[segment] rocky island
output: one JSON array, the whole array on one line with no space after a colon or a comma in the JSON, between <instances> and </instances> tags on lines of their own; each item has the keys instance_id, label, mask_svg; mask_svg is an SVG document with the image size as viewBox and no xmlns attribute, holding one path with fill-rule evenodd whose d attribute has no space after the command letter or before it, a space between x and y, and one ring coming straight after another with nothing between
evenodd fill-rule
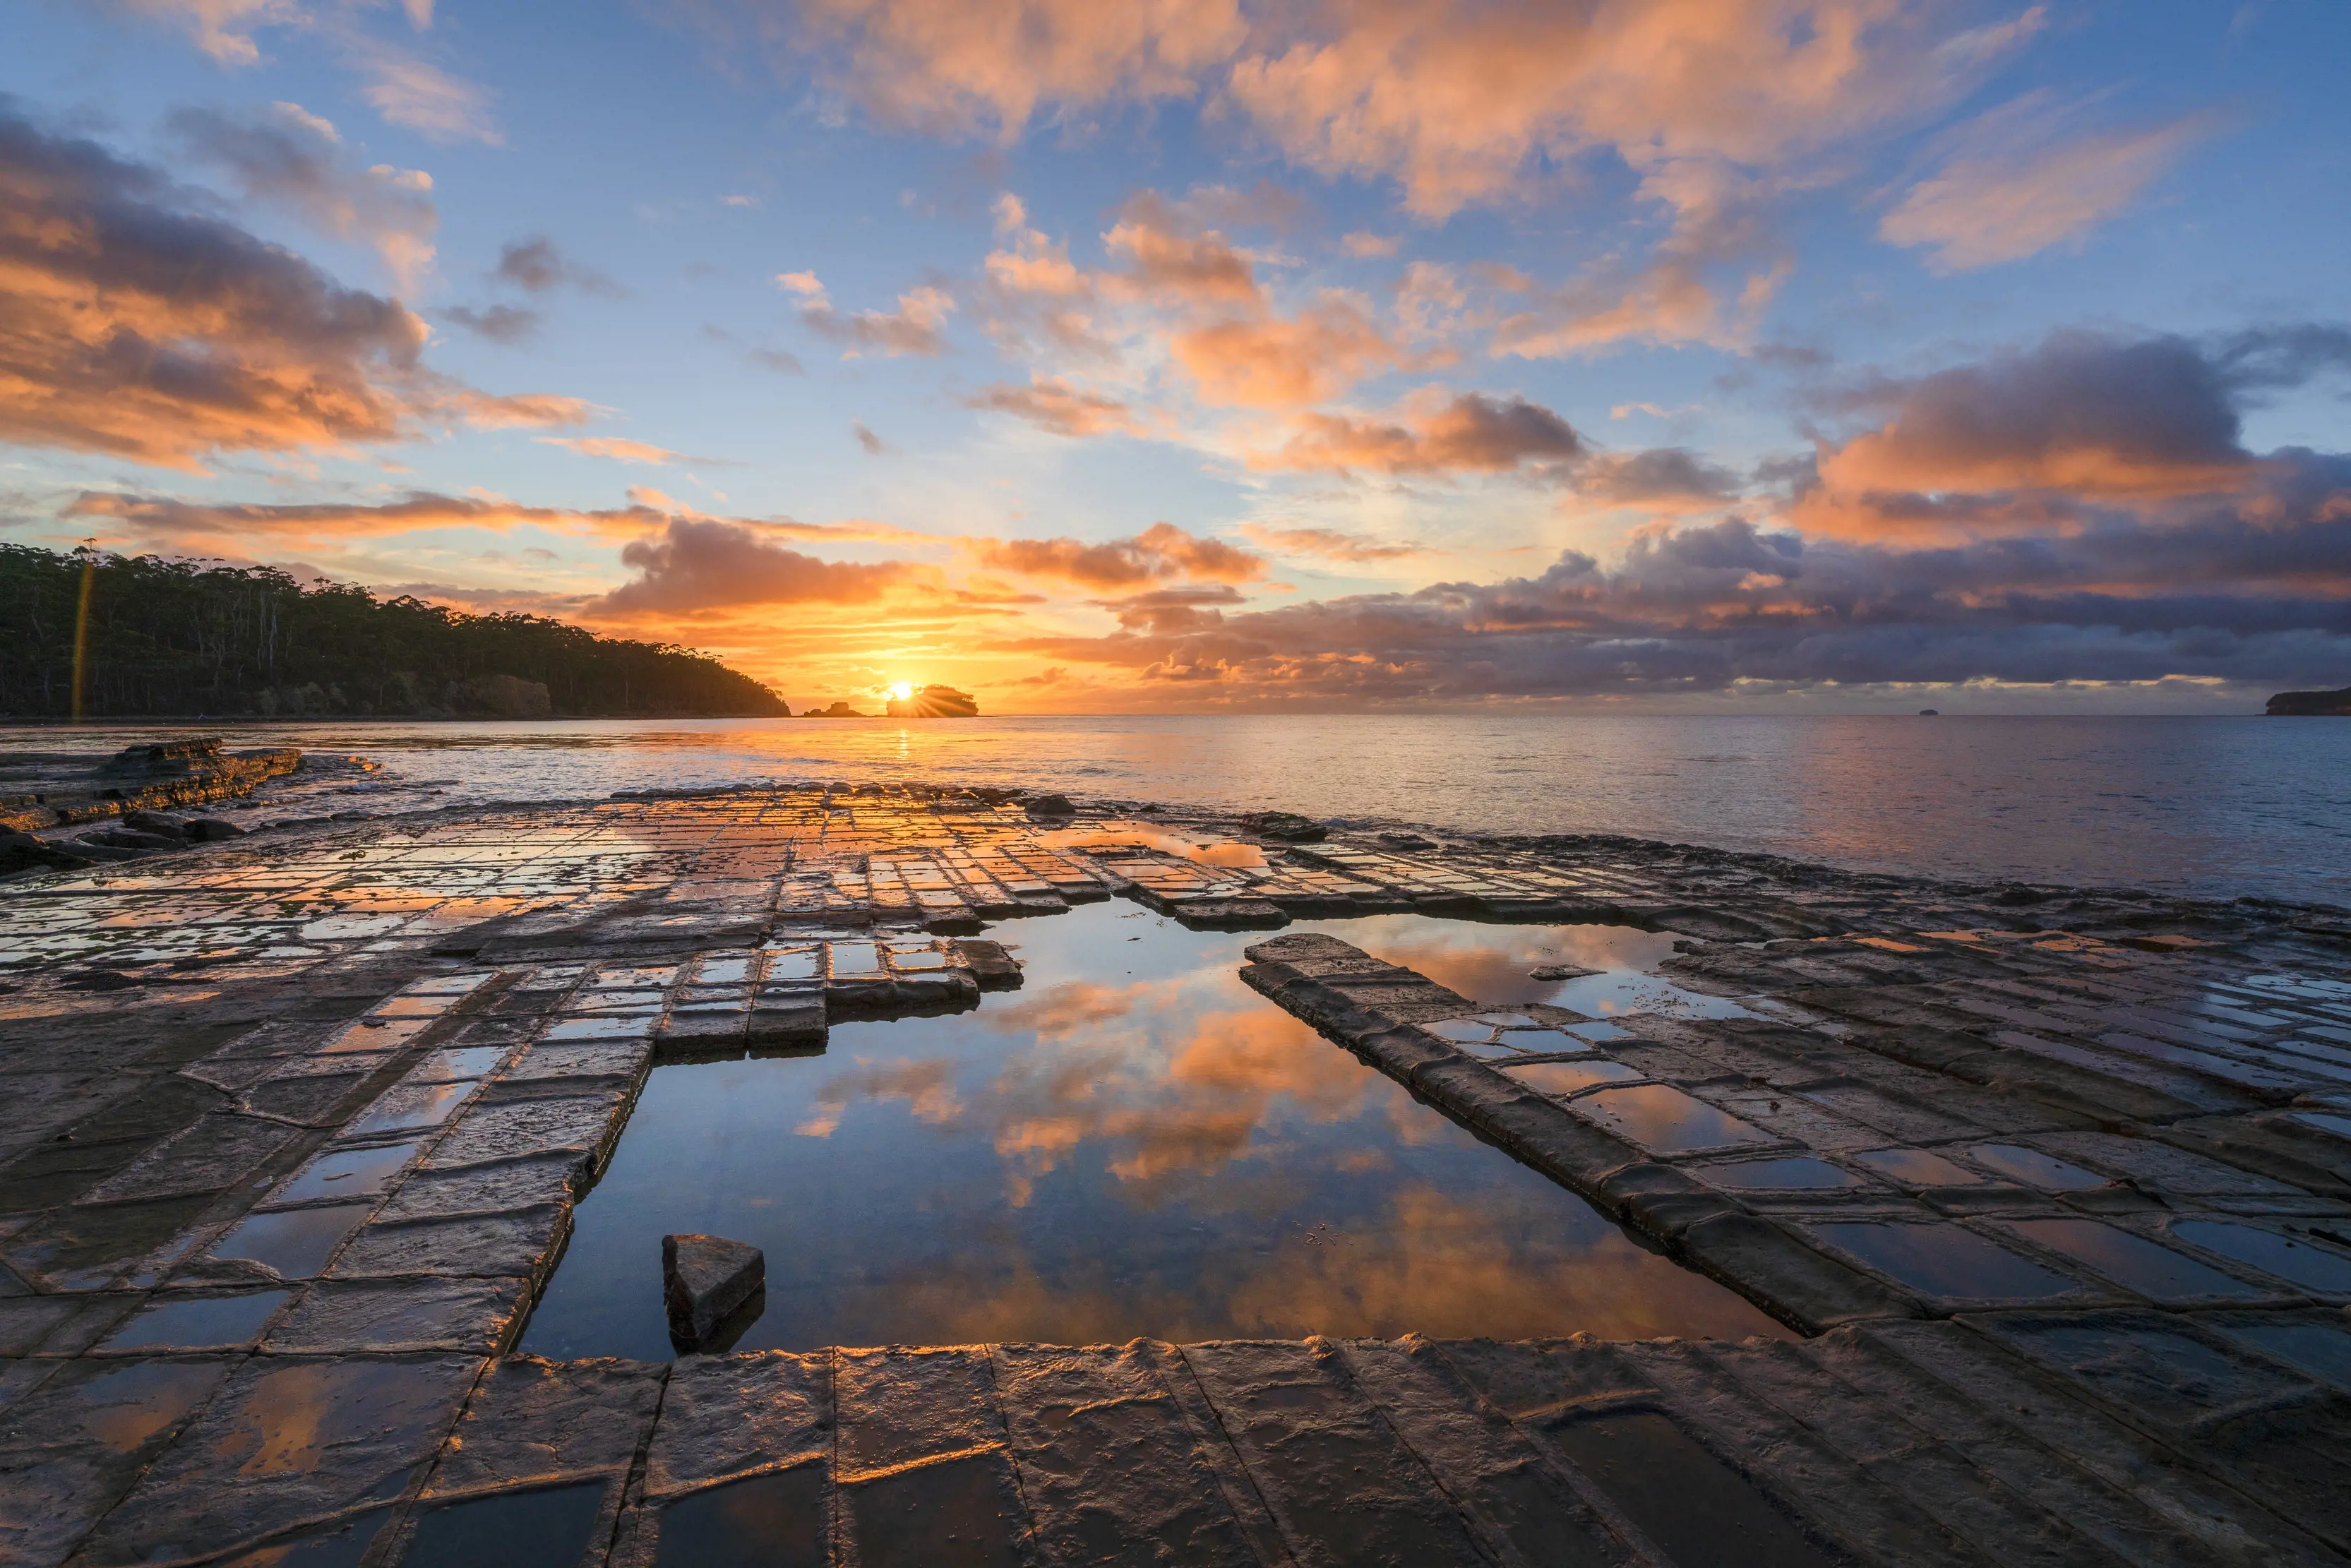
<instances>
[{"instance_id":1,"label":"rocky island","mask_svg":"<svg viewBox=\"0 0 2351 1568\"><path fill-rule=\"evenodd\" d=\"M898 718L967 717L978 716L977 706L972 695L951 686L935 684L922 686L904 698L894 698L886 705L886 716Z\"/></svg>"}]
</instances>

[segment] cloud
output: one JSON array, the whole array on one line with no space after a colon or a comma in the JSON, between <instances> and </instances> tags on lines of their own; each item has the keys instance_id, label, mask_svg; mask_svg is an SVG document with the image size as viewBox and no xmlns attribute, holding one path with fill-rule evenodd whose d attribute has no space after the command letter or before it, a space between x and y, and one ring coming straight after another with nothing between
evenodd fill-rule
<instances>
[{"instance_id":1,"label":"cloud","mask_svg":"<svg viewBox=\"0 0 2351 1568\"><path fill-rule=\"evenodd\" d=\"M1251 260L1214 229L1196 229L1158 193L1146 191L1129 199L1117 224L1102 235L1106 251L1124 263L1119 278L1124 291L1135 297L1165 303L1259 305L1262 299Z\"/></svg>"},{"instance_id":2,"label":"cloud","mask_svg":"<svg viewBox=\"0 0 2351 1568\"><path fill-rule=\"evenodd\" d=\"M165 466L193 469L213 451L296 449L394 440L444 397L419 363L425 325L396 302L340 287L304 260L204 214L153 169L120 161L93 142L49 137L0 102L0 264L11 280L0 301L0 440L101 452Z\"/></svg>"},{"instance_id":3,"label":"cloud","mask_svg":"<svg viewBox=\"0 0 2351 1568\"><path fill-rule=\"evenodd\" d=\"M464 306L443 307L432 313L437 318L494 342L508 345L523 344L535 338L545 319L541 313L526 308L496 303L481 309Z\"/></svg>"},{"instance_id":4,"label":"cloud","mask_svg":"<svg viewBox=\"0 0 2351 1568\"><path fill-rule=\"evenodd\" d=\"M1282 528L1251 522L1240 525L1242 534L1262 548L1284 554L1311 556L1348 563L1361 563L1410 558L1433 553L1425 546L1415 543L1390 543L1337 530L1316 528Z\"/></svg>"},{"instance_id":5,"label":"cloud","mask_svg":"<svg viewBox=\"0 0 2351 1568\"><path fill-rule=\"evenodd\" d=\"M622 462L656 465L664 465L678 462L708 462L654 444L619 437L538 437L542 444L563 447L583 455Z\"/></svg>"},{"instance_id":6,"label":"cloud","mask_svg":"<svg viewBox=\"0 0 2351 1568\"><path fill-rule=\"evenodd\" d=\"M665 527L671 513L647 504L605 510L535 507L504 500L416 492L391 503L225 504L189 502L164 497L85 491L66 507L64 516L75 518L107 518L129 526L152 539L380 537L434 529L476 528L504 531L521 525L592 536L635 538Z\"/></svg>"},{"instance_id":7,"label":"cloud","mask_svg":"<svg viewBox=\"0 0 2351 1568\"><path fill-rule=\"evenodd\" d=\"M876 456L882 455L887 449L886 444L881 437L861 422L852 422L852 433L860 446L868 455Z\"/></svg>"},{"instance_id":8,"label":"cloud","mask_svg":"<svg viewBox=\"0 0 2351 1568\"><path fill-rule=\"evenodd\" d=\"M2202 112L2137 131L2072 134L2069 124L2077 115L2038 91L1989 112L1963 130L1938 172L1914 185L1879 224L1879 236L1897 246L1928 247L1931 269L1945 274L2019 260L2054 246L2082 241L2090 231L2121 212L2190 146L2217 129L2216 117Z\"/></svg>"},{"instance_id":9,"label":"cloud","mask_svg":"<svg viewBox=\"0 0 2351 1568\"><path fill-rule=\"evenodd\" d=\"M1362 302L1337 291L1327 291L1319 302L1292 316L1227 320L1175 334L1168 346L1174 360L1193 378L1201 401L1217 405L1280 409L1304 407L1336 396L1367 375L1403 364L1408 356L1381 331Z\"/></svg>"},{"instance_id":10,"label":"cloud","mask_svg":"<svg viewBox=\"0 0 2351 1568\"><path fill-rule=\"evenodd\" d=\"M490 429L557 427L584 423L602 410L582 399L551 394L515 394L495 395L466 391L451 393L445 400L465 423L478 428Z\"/></svg>"},{"instance_id":11,"label":"cloud","mask_svg":"<svg viewBox=\"0 0 2351 1568\"><path fill-rule=\"evenodd\" d=\"M1395 255L1401 245L1398 239L1364 231L1352 231L1343 235L1340 243L1341 251L1348 256L1361 258L1382 257Z\"/></svg>"},{"instance_id":12,"label":"cloud","mask_svg":"<svg viewBox=\"0 0 2351 1568\"><path fill-rule=\"evenodd\" d=\"M805 367L799 358L788 351L747 341L713 323L705 323L702 333L706 339L733 347L747 362L775 373L795 375L805 374Z\"/></svg>"},{"instance_id":13,"label":"cloud","mask_svg":"<svg viewBox=\"0 0 2351 1568\"><path fill-rule=\"evenodd\" d=\"M733 7L750 26L777 41L795 66L812 56L820 83L888 123L943 133L1011 141L1045 104L1085 105L1191 98L1198 91L1197 74L1228 57L1247 33L1237 0L1141 0L1106 6L1085 0L806 0L786 22L780 6L753 0Z\"/></svg>"},{"instance_id":14,"label":"cloud","mask_svg":"<svg viewBox=\"0 0 2351 1568\"><path fill-rule=\"evenodd\" d=\"M844 316L826 300L819 285L813 302L800 309L801 321L819 335L847 345L844 358L873 350L892 358L908 355L932 357L944 353L947 346L944 329L946 319L956 308L952 297L935 287L923 285L900 295L898 310L886 312L869 309ZM813 280L812 275L789 275Z\"/></svg>"},{"instance_id":15,"label":"cloud","mask_svg":"<svg viewBox=\"0 0 2351 1568\"><path fill-rule=\"evenodd\" d=\"M414 292L433 264L438 216L429 174L381 164L362 169L348 163L335 126L293 103L233 113L205 109L183 109L172 114L166 124L193 156L225 171L247 200L271 203L291 210L313 229L336 238L358 240L377 249L404 291Z\"/></svg>"},{"instance_id":16,"label":"cloud","mask_svg":"<svg viewBox=\"0 0 2351 1568\"><path fill-rule=\"evenodd\" d=\"M352 35L346 44L346 56L366 79L362 96L387 122L411 130L435 142L472 142L502 146L504 139L490 111L488 90L395 47Z\"/></svg>"},{"instance_id":17,"label":"cloud","mask_svg":"<svg viewBox=\"0 0 2351 1568\"><path fill-rule=\"evenodd\" d=\"M753 604L800 603L862 604L873 602L905 575L901 563L862 564L830 562L783 547L749 524L716 518L672 517L661 539L633 541L622 548L622 561L638 571L638 577L598 600L591 609L607 613L675 612Z\"/></svg>"},{"instance_id":18,"label":"cloud","mask_svg":"<svg viewBox=\"0 0 2351 1568\"><path fill-rule=\"evenodd\" d=\"M1226 93L1288 156L1330 177L1390 177L1400 183L1406 209L1427 220L1517 192L1531 172L1605 147L1643 171L1661 162L1707 161L1764 167L1950 98L2039 24L2037 8L2022 26L1937 38L1914 10L1883 0L1652 0L1646 4L1556 5L1544 0L1424 0L1307 12L1317 21L1234 62Z\"/></svg>"},{"instance_id":19,"label":"cloud","mask_svg":"<svg viewBox=\"0 0 2351 1568\"><path fill-rule=\"evenodd\" d=\"M2273 338L2242 337L2227 360L2185 339L2171 336L2128 340L2079 330L2056 333L2034 348L1907 380L1879 380L1850 388L1839 399L1844 411L1874 416L1880 423L1838 444L1823 444L1818 459L1821 480L1832 490L1850 493L2043 490L2098 497L2162 497L2235 487L2249 476L2253 458L2241 444L2240 378L2279 363Z\"/></svg>"},{"instance_id":20,"label":"cloud","mask_svg":"<svg viewBox=\"0 0 2351 1568\"><path fill-rule=\"evenodd\" d=\"M1119 400L1080 390L1057 378L1040 378L1026 386L1006 383L994 383L964 401L968 407L1010 414L1056 434L1076 438L1114 434L1139 434L1140 427L1128 405Z\"/></svg>"},{"instance_id":21,"label":"cloud","mask_svg":"<svg viewBox=\"0 0 2351 1568\"><path fill-rule=\"evenodd\" d=\"M1252 467L1421 474L1457 472L1501 473L1531 464L1551 467L1583 455L1585 447L1576 432L1552 411L1516 396L1504 401L1468 392L1439 402L1424 397L1395 422L1309 413L1297 419L1299 432L1277 453L1251 457Z\"/></svg>"},{"instance_id":22,"label":"cloud","mask_svg":"<svg viewBox=\"0 0 2351 1568\"><path fill-rule=\"evenodd\" d=\"M1665 447L1635 452L1596 454L1577 467L1573 481L1575 491L1585 498L1618 505L1638 504L1653 511L1721 506L1736 497L1740 484L1737 475L1681 447Z\"/></svg>"},{"instance_id":23,"label":"cloud","mask_svg":"<svg viewBox=\"0 0 2351 1568\"><path fill-rule=\"evenodd\" d=\"M299 0L116 0L124 9L164 22L187 33L197 47L221 65L247 66L258 63L259 51L253 34L262 27L299 24L305 17Z\"/></svg>"},{"instance_id":24,"label":"cloud","mask_svg":"<svg viewBox=\"0 0 2351 1568\"><path fill-rule=\"evenodd\" d=\"M2273 454L2256 494L2238 502L2176 502L2157 518L2089 509L2070 536L1999 538L1924 547L1804 537L1739 518L1636 535L1614 568L1571 550L1542 574L1488 584L1453 583L1234 614L1176 635L1029 638L1004 650L1065 662L1122 666L1146 685L1181 682L1190 702L1272 706L1606 694L1661 695L1876 683L2153 681L2174 676L2271 685L2333 682L2351 654L2351 455Z\"/></svg>"},{"instance_id":25,"label":"cloud","mask_svg":"<svg viewBox=\"0 0 2351 1568\"><path fill-rule=\"evenodd\" d=\"M499 261L490 275L493 280L539 294L568 285L589 293L612 295L620 292L617 285L602 273L569 261L552 239L540 234L502 245Z\"/></svg>"},{"instance_id":26,"label":"cloud","mask_svg":"<svg viewBox=\"0 0 2351 1568\"><path fill-rule=\"evenodd\" d=\"M1165 580L1187 579L1229 583L1249 582L1263 578L1265 562L1259 556L1217 540L1200 538L1163 521L1133 537L1094 544L1067 538L1046 539L975 539L969 547L975 561L985 567L1028 576L1057 579L1092 590L1124 590Z\"/></svg>"}]
</instances>

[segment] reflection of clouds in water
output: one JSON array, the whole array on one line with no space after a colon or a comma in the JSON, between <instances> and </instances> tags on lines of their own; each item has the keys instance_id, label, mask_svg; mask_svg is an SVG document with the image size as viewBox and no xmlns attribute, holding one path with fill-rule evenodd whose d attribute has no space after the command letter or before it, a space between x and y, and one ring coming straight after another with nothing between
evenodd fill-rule
<instances>
[{"instance_id":1,"label":"reflection of clouds in water","mask_svg":"<svg viewBox=\"0 0 2351 1568\"><path fill-rule=\"evenodd\" d=\"M1116 987L1084 981L1063 982L1007 1008L983 1009L977 1019L999 1033L1029 1035L1029 1043L1008 1050L985 1084L956 1084L956 1060L943 1056L878 1066L865 1063L828 1079L814 1097L819 1110L796 1130L810 1136L829 1136L854 1100L904 1100L917 1118L949 1130L984 1134L1007 1166L1008 1200L1025 1207L1038 1179L1057 1170L1089 1144L1102 1145L1102 1168L1141 1203L1167 1202L1178 1183L1209 1178L1260 1144L1270 1122L1284 1113L1328 1124L1362 1113L1369 1097L1381 1092L1398 1134L1409 1143L1444 1134L1375 1075L1290 1016L1267 1006L1205 1010L1210 998L1193 993L1224 986L1222 972L1196 972L1177 977Z\"/></svg>"},{"instance_id":2,"label":"reflection of clouds in water","mask_svg":"<svg viewBox=\"0 0 2351 1568\"><path fill-rule=\"evenodd\" d=\"M878 1064L862 1057L852 1069L828 1078L812 1097L819 1110L793 1129L799 1135L826 1138L837 1128L849 1104L857 1100L907 1102L911 1113L925 1123L947 1127L955 1126L962 1108L956 1093L954 1061L946 1059L914 1060Z\"/></svg>"},{"instance_id":3,"label":"reflection of clouds in water","mask_svg":"<svg viewBox=\"0 0 2351 1568\"><path fill-rule=\"evenodd\" d=\"M1495 926L1405 915L1379 916L1332 925L1332 932L1384 960L1413 969L1473 1000L1534 999L1528 971L1538 965L1563 963L1588 969L1622 972L1649 970L1672 954L1675 936L1611 925Z\"/></svg>"},{"instance_id":4,"label":"reflection of clouds in water","mask_svg":"<svg viewBox=\"0 0 2351 1568\"><path fill-rule=\"evenodd\" d=\"M1285 1218L1270 1252L1238 1248L1195 1271L1172 1270L1149 1281L1058 1270L1048 1281L1027 1255L990 1251L980 1272L960 1275L928 1260L921 1270L874 1281L844 1305L844 1316L873 1323L878 1337L891 1337L899 1321L949 1343L1116 1343L1139 1331L1173 1341L1236 1335L1390 1337L1411 1331L1439 1337L1538 1338L1581 1331L1615 1339L1703 1333L1726 1338L1783 1333L1750 1305L1643 1249L1611 1226L1580 1236L1557 1228L1526 1229L1522 1214L1490 1215L1421 1186L1397 1191L1385 1214L1319 1226Z\"/></svg>"}]
</instances>

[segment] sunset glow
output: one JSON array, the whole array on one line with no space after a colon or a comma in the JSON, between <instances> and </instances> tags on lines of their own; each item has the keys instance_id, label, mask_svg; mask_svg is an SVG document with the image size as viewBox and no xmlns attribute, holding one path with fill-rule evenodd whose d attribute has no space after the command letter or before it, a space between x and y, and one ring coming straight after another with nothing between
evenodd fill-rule
<instances>
[{"instance_id":1,"label":"sunset glow","mask_svg":"<svg viewBox=\"0 0 2351 1568\"><path fill-rule=\"evenodd\" d=\"M715 653L800 707L907 693L904 661L998 713L1555 705L1638 710L1908 711L1969 690L1993 706L2227 711L2351 673L2351 456L2340 434L2351 312L2339 261L2351 229L2328 151L2351 143L2351 107L2330 79L2351 37L2341 6L2023 5L2018 0L1408 0L1362 8L1215 0L725 0L680 9L595 3L564 16L560 60L532 7L142 0L134 5L22 7L0 89L0 219L12 312L0 358L8 540L263 563L477 611L521 611ZM627 82L625 124L587 80Z\"/></svg>"}]
</instances>

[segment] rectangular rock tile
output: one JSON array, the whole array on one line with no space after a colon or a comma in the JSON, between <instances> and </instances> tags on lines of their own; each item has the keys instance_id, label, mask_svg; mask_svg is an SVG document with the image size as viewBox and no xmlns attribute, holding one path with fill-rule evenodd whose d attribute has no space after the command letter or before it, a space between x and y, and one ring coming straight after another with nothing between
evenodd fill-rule
<instances>
[{"instance_id":1,"label":"rectangular rock tile","mask_svg":"<svg viewBox=\"0 0 2351 1568\"><path fill-rule=\"evenodd\" d=\"M261 1207L269 1207L379 1197L392 1187L422 1146L422 1142L413 1140L352 1149L331 1150L313 1160L275 1190Z\"/></svg>"},{"instance_id":2,"label":"rectangular rock tile","mask_svg":"<svg viewBox=\"0 0 2351 1568\"><path fill-rule=\"evenodd\" d=\"M2320 1535L2338 1551L2351 1544L2351 1463L2341 1437L2351 1428L2351 1399L2331 1390L2321 1392L2275 1363L2250 1356L2219 1334L2199 1332L2190 1320L2172 1313L2106 1313L2065 1317L2019 1314L1988 1318L1978 1325L2000 1343L2034 1361L2200 1465L2214 1468L2270 1509Z\"/></svg>"},{"instance_id":3,"label":"rectangular rock tile","mask_svg":"<svg viewBox=\"0 0 2351 1568\"><path fill-rule=\"evenodd\" d=\"M517 1354L494 1362L472 1394L422 1495L427 1498L497 1487L542 1484L568 1477L626 1473L650 1436L669 1369L663 1365L616 1360L554 1363Z\"/></svg>"},{"instance_id":4,"label":"rectangular rock tile","mask_svg":"<svg viewBox=\"0 0 2351 1568\"><path fill-rule=\"evenodd\" d=\"M1738 1563L1742 1568L1825 1568L1829 1559L1810 1541L1782 1503L1691 1434L1645 1374L1604 1344L1577 1340L1559 1343L1447 1342L1441 1346L1447 1359L1492 1405L1576 1475L1584 1496L1602 1504L1609 1523L1655 1557L1667 1562Z\"/></svg>"},{"instance_id":5,"label":"rectangular rock tile","mask_svg":"<svg viewBox=\"0 0 2351 1568\"><path fill-rule=\"evenodd\" d=\"M386 1091L365 1112L343 1128L340 1136L349 1140L371 1139L398 1134L428 1131L445 1123L477 1087L474 1082L414 1085L402 1084Z\"/></svg>"},{"instance_id":6,"label":"rectangular rock tile","mask_svg":"<svg viewBox=\"0 0 2351 1568\"><path fill-rule=\"evenodd\" d=\"M511 1277L540 1281L569 1231L569 1209L549 1205L507 1213L438 1219L381 1221L362 1228L336 1260L330 1274L338 1280L377 1279L414 1275Z\"/></svg>"},{"instance_id":7,"label":"rectangular rock tile","mask_svg":"<svg viewBox=\"0 0 2351 1568\"><path fill-rule=\"evenodd\" d=\"M673 1364L647 1456L644 1486L649 1498L664 1498L750 1471L829 1461L834 1448L831 1358L826 1354L802 1355L778 1352L740 1355L682 1357Z\"/></svg>"},{"instance_id":8,"label":"rectangular rock tile","mask_svg":"<svg viewBox=\"0 0 2351 1568\"><path fill-rule=\"evenodd\" d=\"M280 1123L219 1111L204 1117L184 1131L83 1195L82 1201L92 1203L129 1202L222 1191L238 1184L259 1166L302 1134Z\"/></svg>"},{"instance_id":9,"label":"rectangular rock tile","mask_svg":"<svg viewBox=\"0 0 2351 1568\"><path fill-rule=\"evenodd\" d=\"M850 1535L862 1560L969 1564L1019 1563L1029 1531L1008 1454L988 1354L981 1350L878 1350L836 1352L834 1389L838 1426L834 1469L843 1530Z\"/></svg>"},{"instance_id":10,"label":"rectangular rock tile","mask_svg":"<svg viewBox=\"0 0 2351 1568\"><path fill-rule=\"evenodd\" d=\"M89 1539L78 1560L98 1568L223 1552L307 1521L399 1499L438 1449L483 1364L468 1356L292 1359L264 1356L244 1361Z\"/></svg>"},{"instance_id":11,"label":"rectangular rock tile","mask_svg":"<svg viewBox=\"0 0 2351 1568\"><path fill-rule=\"evenodd\" d=\"M2070 1463L2143 1503L2194 1562L2216 1562L2252 1568L2270 1563L2306 1565L2340 1563L2341 1558L2297 1521L2273 1512L2218 1475L2205 1475L2157 1437L2099 1413L2063 1375L2049 1375L2022 1357L2005 1353L1965 1322L1870 1325L1853 1331L1863 1343L1902 1364L1905 1377L1922 1375L1935 1380L1948 1395L1991 1412ZM2016 1454L2014 1462L2043 1474L2055 1462L2004 1447L1988 1451Z\"/></svg>"},{"instance_id":12,"label":"rectangular rock tile","mask_svg":"<svg viewBox=\"0 0 2351 1568\"><path fill-rule=\"evenodd\" d=\"M1662 1342L1622 1350L1681 1410L1773 1479L1782 1494L1801 1497L1809 1518L1865 1561L1965 1568L1984 1564L2043 1564L2050 1568L2119 1568L2119 1560L1996 1482L1889 1409L1874 1409L1796 1349L1781 1355L1769 1347Z\"/></svg>"},{"instance_id":13,"label":"rectangular rock tile","mask_svg":"<svg viewBox=\"0 0 2351 1568\"><path fill-rule=\"evenodd\" d=\"M278 1289L234 1292L162 1292L151 1297L92 1347L95 1354L243 1350L251 1346L291 1298L292 1291Z\"/></svg>"},{"instance_id":14,"label":"rectangular rock tile","mask_svg":"<svg viewBox=\"0 0 2351 1568\"><path fill-rule=\"evenodd\" d=\"M1471 1531L1432 1478L1353 1384L1334 1348L1322 1341L1295 1342L1224 1342L1182 1347L1183 1358L1195 1373L1301 1568L1376 1562L1468 1565L1485 1560Z\"/></svg>"},{"instance_id":15,"label":"rectangular rock tile","mask_svg":"<svg viewBox=\"0 0 2351 1568\"><path fill-rule=\"evenodd\" d=\"M0 1253L17 1273L57 1291L101 1290L152 1253L183 1237L189 1225L214 1200L210 1195L200 1195L146 1202L77 1207L44 1216L0 1243Z\"/></svg>"},{"instance_id":16,"label":"rectangular rock tile","mask_svg":"<svg viewBox=\"0 0 2351 1568\"><path fill-rule=\"evenodd\" d=\"M235 1364L225 1357L192 1361L162 1360L65 1364L0 1417L0 1562L29 1567L60 1563L101 1515L127 1490L140 1469L224 1380Z\"/></svg>"},{"instance_id":17,"label":"rectangular rock tile","mask_svg":"<svg viewBox=\"0 0 2351 1568\"><path fill-rule=\"evenodd\" d=\"M1341 1347L1360 1388L1377 1404L1394 1430L1455 1501L1470 1514L1489 1553L1499 1561L1560 1568L1616 1564L1625 1560L1626 1547L1576 1493L1573 1484L1501 1415L1485 1403L1428 1342L1408 1339L1397 1342L1350 1341Z\"/></svg>"},{"instance_id":18,"label":"rectangular rock tile","mask_svg":"<svg viewBox=\"0 0 2351 1568\"><path fill-rule=\"evenodd\" d=\"M1038 1554L1050 1563L1196 1563L1207 1568L1252 1568L1257 1561L1186 1422L1142 1348L1003 1346L995 1351L997 1383L1023 1497L1034 1518Z\"/></svg>"},{"instance_id":19,"label":"rectangular rock tile","mask_svg":"<svg viewBox=\"0 0 2351 1568\"><path fill-rule=\"evenodd\" d=\"M426 1162L427 1169L439 1170L491 1161L557 1153L573 1153L593 1162L616 1134L616 1124L622 1103L618 1094L577 1098L538 1099L475 1103L435 1145Z\"/></svg>"},{"instance_id":20,"label":"rectangular rock tile","mask_svg":"<svg viewBox=\"0 0 2351 1568\"><path fill-rule=\"evenodd\" d=\"M518 1279L465 1278L371 1281L327 1281L314 1285L268 1334L261 1348L277 1354L365 1353L374 1354L447 1350L489 1354L504 1349L517 1331L528 1281Z\"/></svg>"},{"instance_id":21,"label":"rectangular rock tile","mask_svg":"<svg viewBox=\"0 0 2351 1568\"><path fill-rule=\"evenodd\" d=\"M648 1041L616 1041L558 1044L542 1041L535 1044L498 1078L504 1083L554 1082L564 1080L636 1079L652 1051Z\"/></svg>"},{"instance_id":22,"label":"rectangular rock tile","mask_svg":"<svg viewBox=\"0 0 2351 1568\"><path fill-rule=\"evenodd\" d=\"M569 1201L584 1162L578 1156L569 1155L471 1166L453 1171L417 1171L404 1180L378 1217L385 1221L504 1212Z\"/></svg>"},{"instance_id":23,"label":"rectangular rock tile","mask_svg":"<svg viewBox=\"0 0 2351 1568\"><path fill-rule=\"evenodd\" d=\"M1855 1331L1842 1331L1811 1342L1797 1353L1880 1410L1924 1431L1971 1461L1984 1475L2125 1562L2172 1568L2228 1563L2193 1535L2179 1529L2146 1499L2111 1482L2070 1452L2063 1432L2048 1430L1987 1386L1976 1396L1927 1374L1876 1340Z\"/></svg>"}]
</instances>

